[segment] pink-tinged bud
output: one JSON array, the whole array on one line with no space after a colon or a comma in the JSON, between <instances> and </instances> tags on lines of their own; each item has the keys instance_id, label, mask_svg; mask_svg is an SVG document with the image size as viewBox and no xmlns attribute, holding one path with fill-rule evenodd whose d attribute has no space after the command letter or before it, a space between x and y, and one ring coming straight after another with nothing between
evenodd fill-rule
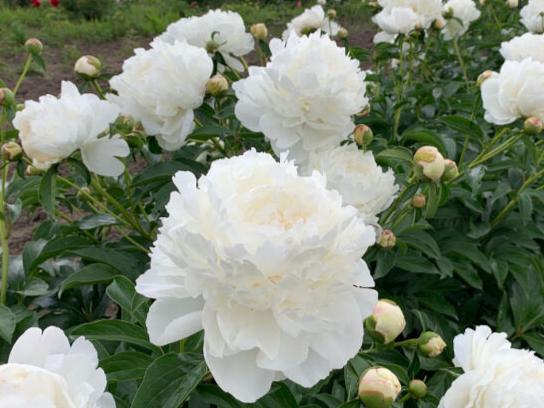
<instances>
[{"instance_id":1,"label":"pink-tinged bud","mask_svg":"<svg viewBox=\"0 0 544 408\"><path fill-rule=\"evenodd\" d=\"M413 158L418 170L428 179L435 181L439 180L443 175L445 168L445 164L444 159L436 147L432 146L423 146L416 151Z\"/></svg>"},{"instance_id":2,"label":"pink-tinged bud","mask_svg":"<svg viewBox=\"0 0 544 408\"><path fill-rule=\"evenodd\" d=\"M420 399L426 396L427 392L427 387L425 383L421 380L417 379L415 379L409 382L408 390L411 396L415 399Z\"/></svg>"},{"instance_id":3,"label":"pink-tinged bud","mask_svg":"<svg viewBox=\"0 0 544 408\"><path fill-rule=\"evenodd\" d=\"M453 180L459 176L459 173L457 165L455 162L449 159L445 159L444 161L445 165L445 169L442 178L443 181L447 182Z\"/></svg>"},{"instance_id":4,"label":"pink-tinged bud","mask_svg":"<svg viewBox=\"0 0 544 408\"><path fill-rule=\"evenodd\" d=\"M219 74L215 74L215 75L211 77L208 81L206 85L206 91L213 96L219 96L226 92L229 88L229 84L227 80L223 75Z\"/></svg>"},{"instance_id":5,"label":"pink-tinged bud","mask_svg":"<svg viewBox=\"0 0 544 408\"><path fill-rule=\"evenodd\" d=\"M490 70L486 70L478 76L477 81L477 86L481 86L485 80L486 80L493 76L494 72Z\"/></svg>"},{"instance_id":6,"label":"pink-tinged bud","mask_svg":"<svg viewBox=\"0 0 544 408\"><path fill-rule=\"evenodd\" d=\"M343 40L344 39L348 38L349 33L347 29L343 27L340 27L337 34L338 38Z\"/></svg>"},{"instance_id":7,"label":"pink-tinged bud","mask_svg":"<svg viewBox=\"0 0 544 408\"><path fill-rule=\"evenodd\" d=\"M444 350L447 346L441 336L433 332L425 332L419 337L418 342L418 347L420 351L424 356L431 357L436 357L440 355Z\"/></svg>"},{"instance_id":8,"label":"pink-tinged bud","mask_svg":"<svg viewBox=\"0 0 544 408\"><path fill-rule=\"evenodd\" d=\"M524 123L524 131L528 134L537 134L541 133L544 127L542 120L537 117L532 116L526 119Z\"/></svg>"},{"instance_id":9,"label":"pink-tinged bud","mask_svg":"<svg viewBox=\"0 0 544 408\"><path fill-rule=\"evenodd\" d=\"M43 49L43 45L41 41L36 38L29 38L25 43L25 48L29 53L36 54L41 54L41 53Z\"/></svg>"},{"instance_id":10,"label":"pink-tinged bud","mask_svg":"<svg viewBox=\"0 0 544 408\"><path fill-rule=\"evenodd\" d=\"M438 18L434 21L433 26L435 29L440 30L445 27L446 23L444 19L441 17L439 18Z\"/></svg>"},{"instance_id":11,"label":"pink-tinged bud","mask_svg":"<svg viewBox=\"0 0 544 408\"><path fill-rule=\"evenodd\" d=\"M384 229L381 234L377 242L379 246L383 247L384 248L391 248L395 246L396 244L396 237L392 230L386 229Z\"/></svg>"},{"instance_id":12,"label":"pink-tinged bud","mask_svg":"<svg viewBox=\"0 0 544 408\"><path fill-rule=\"evenodd\" d=\"M19 144L13 141L10 141L2 146L2 155L4 159L4 160L15 161L19 159L22 155L23 150Z\"/></svg>"},{"instance_id":13,"label":"pink-tinged bud","mask_svg":"<svg viewBox=\"0 0 544 408\"><path fill-rule=\"evenodd\" d=\"M401 385L396 375L387 368L378 367L366 370L362 375L359 382L358 393L359 398L364 404L366 408L390 408L400 393L401 391Z\"/></svg>"},{"instance_id":14,"label":"pink-tinged bud","mask_svg":"<svg viewBox=\"0 0 544 408\"><path fill-rule=\"evenodd\" d=\"M254 38L260 41L265 41L268 37L268 31L267 26L263 23L256 23L258 24L254 24L250 27L250 31Z\"/></svg>"},{"instance_id":15,"label":"pink-tinged bud","mask_svg":"<svg viewBox=\"0 0 544 408\"><path fill-rule=\"evenodd\" d=\"M369 126L362 124L360 124L355 127L353 134L354 141L360 146L365 147L369 145L372 141L373 139L373 133Z\"/></svg>"},{"instance_id":16,"label":"pink-tinged bud","mask_svg":"<svg viewBox=\"0 0 544 408\"><path fill-rule=\"evenodd\" d=\"M102 64L100 60L96 57L89 55L85 55L87 56L83 56L77 60L74 66L74 71L78 74L84 77L91 78L95 78L99 76L102 68Z\"/></svg>"},{"instance_id":17,"label":"pink-tinged bud","mask_svg":"<svg viewBox=\"0 0 544 408\"><path fill-rule=\"evenodd\" d=\"M426 197L422 194L417 194L415 195L414 195L411 201L411 204L413 208L418 208L420 209L425 207L426 203Z\"/></svg>"},{"instance_id":18,"label":"pink-tinged bud","mask_svg":"<svg viewBox=\"0 0 544 408\"><path fill-rule=\"evenodd\" d=\"M403 313L400 307L395 302L385 299L383 299L378 301L374 308L372 315L365 320L365 327L368 334L377 341L384 344L388 344L395 340L402 332L406 326L406 321Z\"/></svg>"}]
</instances>

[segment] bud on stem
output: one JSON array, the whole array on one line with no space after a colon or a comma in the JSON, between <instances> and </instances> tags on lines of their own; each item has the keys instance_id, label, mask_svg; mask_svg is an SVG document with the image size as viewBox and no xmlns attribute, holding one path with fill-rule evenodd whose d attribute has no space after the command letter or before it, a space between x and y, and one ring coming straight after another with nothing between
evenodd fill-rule
<instances>
[{"instance_id":1,"label":"bud on stem","mask_svg":"<svg viewBox=\"0 0 544 408\"><path fill-rule=\"evenodd\" d=\"M441 336L433 332L429 331L421 334L418 340L418 348L423 355L429 357L436 357L440 355L447 346Z\"/></svg>"},{"instance_id":2,"label":"bud on stem","mask_svg":"<svg viewBox=\"0 0 544 408\"><path fill-rule=\"evenodd\" d=\"M387 368L379 367L366 370L362 375L359 382L358 393L360 399L364 404L366 408L387 408L391 407L393 403L401 392L401 385L396 375Z\"/></svg>"}]
</instances>

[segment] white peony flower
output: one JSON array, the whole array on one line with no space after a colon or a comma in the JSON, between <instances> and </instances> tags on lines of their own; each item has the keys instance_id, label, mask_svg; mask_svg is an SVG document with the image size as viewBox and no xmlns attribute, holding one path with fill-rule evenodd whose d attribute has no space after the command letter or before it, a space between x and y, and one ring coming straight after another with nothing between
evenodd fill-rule
<instances>
[{"instance_id":1,"label":"white peony flower","mask_svg":"<svg viewBox=\"0 0 544 408\"><path fill-rule=\"evenodd\" d=\"M507 61L503 64L499 73L494 72L481 84L481 92L485 114L484 119L491 123L502 125L510 123L521 117L527 117L534 116L544 121L544 64L529 58L522 61Z\"/></svg>"},{"instance_id":2,"label":"white peony flower","mask_svg":"<svg viewBox=\"0 0 544 408\"><path fill-rule=\"evenodd\" d=\"M380 31L375 34L373 38L373 42L374 44L385 43L393 44L397 38L397 34L390 34L384 31Z\"/></svg>"},{"instance_id":3,"label":"white peony flower","mask_svg":"<svg viewBox=\"0 0 544 408\"><path fill-rule=\"evenodd\" d=\"M186 41L188 44L208 50L212 54L218 51L227 65L236 70L243 71L244 67L238 58L247 54L254 49L254 40L251 34L247 32L243 21L241 17L238 13L230 11L224 11L219 10L211 10L203 16L195 17L183 18L169 25L164 33L157 37L152 44L158 41L162 41L173 44L177 41Z\"/></svg>"},{"instance_id":4,"label":"white peony flower","mask_svg":"<svg viewBox=\"0 0 544 408\"><path fill-rule=\"evenodd\" d=\"M527 58L531 58L544 64L544 34L526 33L520 36L515 37L511 40L501 44L500 52L505 60L510 60L521 61Z\"/></svg>"},{"instance_id":5,"label":"white peony flower","mask_svg":"<svg viewBox=\"0 0 544 408\"><path fill-rule=\"evenodd\" d=\"M443 5L443 12L450 17L446 19L446 24L442 29L442 33L445 39L450 40L463 35L468 29L471 23L479 18L481 14L473 0L450 0Z\"/></svg>"},{"instance_id":6,"label":"white peony flower","mask_svg":"<svg viewBox=\"0 0 544 408\"><path fill-rule=\"evenodd\" d=\"M278 163L270 155L252 150L233 158L214 161L207 175L197 181L190 172L178 172L173 179L179 192L172 193L165 217L151 256L151 268L137 280L137 291L155 300L146 319L151 342L160 345L171 343L204 329L204 356L218 385L245 403L254 401L269 391L272 381L287 378L307 388L326 377L331 370L342 367L359 351L363 336L363 319L371 314L377 298L371 275L361 256L374 241L374 231L359 218L355 208L343 205L339 193L326 189L324 177L316 172L307 177L299 176L293 162L282 160Z\"/></svg>"},{"instance_id":7,"label":"white peony flower","mask_svg":"<svg viewBox=\"0 0 544 408\"><path fill-rule=\"evenodd\" d=\"M544 0L529 0L528 4L521 9L520 13L521 19L521 23L531 32L536 33L540 33L544 32Z\"/></svg>"},{"instance_id":8,"label":"white peony flower","mask_svg":"<svg viewBox=\"0 0 544 408\"><path fill-rule=\"evenodd\" d=\"M110 124L115 121L119 114L119 109L112 103L101 100L94 94L80 94L76 86L72 82L63 81L61 87L61 96L57 98L51 95L40 96L39 101L25 101L24 110L17 112L12 124L18 131L22 146L27 156L31 158L35 167L41 169L46 169L68 157L77 150L81 151L82 161L89 170L95 173L106 176L118 176L124 171L124 164L116 157L126 157L130 151L127 143L117 136L111 138L105 137L99 137L102 133L108 131Z\"/></svg>"},{"instance_id":9,"label":"white peony flower","mask_svg":"<svg viewBox=\"0 0 544 408\"><path fill-rule=\"evenodd\" d=\"M181 147L194 128L194 110L203 103L207 82L213 70L213 62L203 49L181 42L170 44L160 41L155 41L150 50L136 49L134 56L126 60L123 65L123 72L110 80L111 87L117 91L119 95L108 95L109 99L119 105L122 112L141 122L146 132L157 137L159 145L166 150L175 150Z\"/></svg>"},{"instance_id":10,"label":"white peony flower","mask_svg":"<svg viewBox=\"0 0 544 408\"><path fill-rule=\"evenodd\" d=\"M107 380L103 370L97 367L98 363L97 353L92 343L82 337L78 338L71 346L63 331L57 327L51 326L42 331L38 328L28 329L15 343L9 357L8 363L0 366L0 407L10 408L115 408L115 402L111 394L105 392Z\"/></svg>"},{"instance_id":11,"label":"white peony flower","mask_svg":"<svg viewBox=\"0 0 544 408\"><path fill-rule=\"evenodd\" d=\"M346 56L344 48L340 48L329 38L317 32L309 36L297 37L293 33L285 43L275 38L270 43L272 57L265 67L250 67L249 77L234 83L233 88L238 99L235 109L235 114L245 127L253 131L261 131L271 143L276 154L289 150L290 156L300 163L306 160L310 151L335 147L350 134L354 127L352 116L367 106L365 76L359 67L359 62Z\"/></svg>"},{"instance_id":12,"label":"white peony flower","mask_svg":"<svg viewBox=\"0 0 544 408\"><path fill-rule=\"evenodd\" d=\"M454 381L440 402L439 408L486 408L539 407L544 399L544 362L535 356L532 351L512 349L510 342L506 340L506 333L493 333L488 326L478 326L475 330L467 329L464 334L457 336L454 341L455 356L454 364L464 369L464 373Z\"/></svg>"},{"instance_id":13,"label":"white peony flower","mask_svg":"<svg viewBox=\"0 0 544 408\"><path fill-rule=\"evenodd\" d=\"M283 32L282 37L286 41L293 31L298 36L310 34L316 31L321 31L330 35L333 36L337 35L340 28L340 26L335 22L326 17L325 13L321 5L317 5L309 9L305 9L302 14L292 19L287 25L287 29Z\"/></svg>"},{"instance_id":14,"label":"white peony flower","mask_svg":"<svg viewBox=\"0 0 544 408\"><path fill-rule=\"evenodd\" d=\"M328 150L311 153L306 172L310 174L315 169L326 176L328 188L339 192L345 204L356 207L367 224L377 224L377 215L388 208L392 203L399 188L395 183L394 173L390 170L384 172L376 163L372 152L368 151L364 152L360 151L355 144L348 144Z\"/></svg>"},{"instance_id":15,"label":"white peony flower","mask_svg":"<svg viewBox=\"0 0 544 408\"><path fill-rule=\"evenodd\" d=\"M380 27L382 31L390 35L407 34L416 29L428 29L435 20L441 18L442 6L441 0L379 0L378 3L383 9L371 19L372 21Z\"/></svg>"}]
</instances>

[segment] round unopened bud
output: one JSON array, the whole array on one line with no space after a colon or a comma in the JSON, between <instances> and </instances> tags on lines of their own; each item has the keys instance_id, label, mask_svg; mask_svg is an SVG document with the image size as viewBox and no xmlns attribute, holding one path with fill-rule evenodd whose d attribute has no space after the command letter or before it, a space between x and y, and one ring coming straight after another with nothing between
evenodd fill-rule
<instances>
[{"instance_id":1,"label":"round unopened bud","mask_svg":"<svg viewBox=\"0 0 544 408\"><path fill-rule=\"evenodd\" d=\"M322 6L326 5L326 0L317 0L317 4L318 4Z\"/></svg>"},{"instance_id":2,"label":"round unopened bud","mask_svg":"<svg viewBox=\"0 0 544 408\"><path fill-rule=\"evenodd\" d=\"M265 41L268 37L268 31L267 26L263 23L256 23L258 24L254 24L250 27L250 31L254 38L261 41Z\"/></svg>"},{"instance_id":3,"label":"round unopened bud","mask_svg":"<svg viewBox=\"0 0 544 408\"><path fill-rule=\"evenodd\" d=\"M433 332L429 331L422 333L418 340L418 347L420 351L424 356L431 357L436 357L440 355L447 346L441 336Z\"/></svg>"},{"instance_id":4,"label":"round unopened bud","mask_svg":"<svg viewBox=\"0 0 544 408\"><path fill-rule=\"evenodd\" d=\"M10 141L2 146L2 155L4 159L5 160L14 161L18 159L22 156L22 151L23 153L21 146L17 143L13 141Z\"/></svg>"},{"instance_id":5,"label":"round unopened bud","mask_svg":"<svg viewBox=\"0 0 544 408\"><path fill-rule=\"evenodd\" d=\"M453 180L459 176L459 171L457 165L454 160L446 159L444 161L445 167L444 172L442 178L443 181L447 182Z\"/></svg>"},{"instance_id":6,"label":"round unopened bud","mask_svg":"<svg viewBox=\"0 0 544 408\"><path fill-rule=\"evenodd\" d=\"M426 203L426 197L422 194L416 194L412 197L411 204L413 208L418 208L420 209L425 207Z\"/></svg>"},{"instance_id":7,"label":"round unopened bud","mask_svg":"<svg viewBox=\"0 0 544 408\"><path fill-rule=\"evenodd\" d=\"M210 54L214 54L219 48L220 44L216 41L212 39L207 42L205 46L206 51Z\"/></svg>"},{"instance_id":8,"label":"round unopened bud","mask_svg":"<svg viewBox=\"0 0 544 408\"><path fill-rule=\"evenodd\" d=\"M206 91L213 96L219 96L225 92L229 89L229 84L227 80L222 74L216 74L210 78L206 84Z\"/></svg>"},{"instance_id":9,"label":"round unopened bud","mask_svg":"<svg viewBox=\"0 0 544 408\"><path fill-rule=\"evenodd\" d=\"M95 78L99 76L102 68L102 64L100 60L96 57L90 55L86 55L79 58L76 62L74 66L74 71L78 74L90 78Z\"/></svg>"},{"instance_id":10,"label":"round unopened bud","mask_svg":"<svg viewBox=\"0 0 544 408\"><path fill-rule=\"evenodd\" d=\"M524 123L524 131L528 134L537 134L541 133L544 127L542 120L537 117L532 116L526 119Z\"/></svg>"},{"instance_id":11,"label":"round unopened bud","mask_svg":"<svg viewBox=\"0 0 544 408\"><path fill-rule=\"evenodd\" d=\"M328 10L327 11L327 17L331 20L332 20L336 19L337 15L337 13L335 9L330 9Z\"/></svg>"},{"instance_id":12,"label":"round unopened bud","mask_svg":"<svg viewBox=\"0 0 544 408\"><path fill-rule=\"evenodd\" d=\"M40 169L32 165L27 165L26 169L25 170L25 174L28 176L34 176L41 175L44 173L44 169Z\"/></svg>"},{"instance_id":13,"label":"round unopened bud","mask_svg":"<svg viewBox=\"0 0 544 408\"><path fill-rule=\"evenodd\" d=\"M41 53L43 49L43 45L41 41L39 39L35 38L29 38L25 43L25 49L30 53L36 54L40 54Z\"/></svg>"},{"instance_id":14,"label":"round unopened bud","mask_svg":"<svg viewBox=\"0 0 544 408\"><path fill-rule=\"evenodd\" d=\"M427 393L427 387L425 383L421 380L417 379L415 379L409 382L408 390L411 396L415 399L420 399L424 397Z\"/></svg>"},{"instance_id":15,"label":"round unopened bud","mask_svg":"<svg viewBox=\"0 0 544 408\"><path fill-rule=\"evenodd\" d=\"M387 408L391 407L401 391L401 385L397 377L393 372L386 368L380 367L375 368L370 368L363 373L359 381L358 391L358 395L360 399L364 404L366 408Z\"/></svg>"},{"instance_id":16,"label":"round unopened bud","mask_svg":"<svg viewBox=\"0 0 544 408\"><path fill-rule=\"evenodd\" d=\"M392 230L386 229L384 229L381 234L377 242L379 246L383 247L384 248L391 248L395 246L396 244L396 237Z\"/></svg>"},{"instance_id":17,"label":"round unopened bud","mask_svg":"<svg viewBox=\"0 0 544 408\"><path fill-rule=\"evenodd\" d=\"M337 34L338 38L343 40L344 39L348 38L349 33L347 29L343 27L340 27Z\"/></svg>"},{"instance_id":18,"label":"round unopened bud","mask_svg":"<svg viewBox=\"0 0 544 408\"><path fill-rule=\"evenodd\" d=\"M387 299L383 299L378 301L374 308L371 316L365 320L365 328L370 336L377 341L384 344L388 344L395 340L402 332L407 324L403 313L400 307L393 301Z\"/></svg>"},{"instance_id":19,"label":"round unopened bud","mask_svg":"<svg viewBox=\"0 0 544 408\"><path fill-rule=\"evenodd\" d=\"M486 0L479 0L479 4L482 6L484 6L486 4Z\"/></svg>"},{"instance_id":20,"label":"round unopened bud","mask_svg":"<svg viewBox=\"0 0 544 408\"><path fill-rule=\"evenodd\" d=\"M428 179L435 181L439 180L443 175L445 168L445 164L444 159L436 147L432 146L423 146L417 150L413 157L419 171Z\"/></svg>"},{"instance_id":21,"label":"round unopened bud","mask_svg":"<svg viewBox=\"0 0 544 408\"><path fill-rule=\"evenodd\" d=\"M356 114L356 116L361 117L365 117L369 115L370 113L370 106L368 106L363 109L363 110Z\"/></svg>"},{"instance_id":22,"label":"round unopened bud","mask_svg":"<svg viewBox=\"0 0 544 408\"><path fill-rule=\"evenodd\" d=\"M15 98L13 92L8 88L0 88L0 105L2 106L6 106L11 105L15 102Z\"/></svg>"},{"instance_id":23,"label":"round unopened bud","mask_svg":"<svg viewBox=\"0 0 544 408\"><path fill-rule=\"evenodd\" d=\"M519 0L507 0L507 6L510 8L517 8L519 5Z\"/></svg>"},{"instance_id":24,"label":"round unopened bud","mask_svg":"<svg viewBox=\"0 0 544 408\"><path fill-rule=\"evenodd\" d=\"M480 86L482 85L484 81L490 78L494 73L494 72L490 70L486 70L478 76L477 81L477 85Z\"/></svg>"},{"instance_id":25,"label":"round unopened bud","mask_svg":"<svg viewBox=\"0 0 544 408\"><path fill-rule=\"evenodd\" d=\"M87 187L81 187L77 192L76 197L79 199L84 199L91 194L91 190Z\"/></svg>"},{"instance_id":26,"label":"round unopened bud","mask_svg":"<svg viewBox=\"0 0 544 408\"><path fill-rule=\"evenodd\" d=\"M355 127L353 134L354 141L360 146L364 146L363 147L367 146L372 142L373 138L373 133L369 126L362 124L360 124Z\"/></svg>"},{"instance_id":27,"label":"round unopened bud","mask_svg":"<svg viewBox=\"0 0 544 408\"><path fill-rule=\"evenodd\" d=\"M444 19L441 17L439 18L438 18L434 21L433 26L435 29L440 30L445 27L446 23Z\"/></svg>"}]
</instances>

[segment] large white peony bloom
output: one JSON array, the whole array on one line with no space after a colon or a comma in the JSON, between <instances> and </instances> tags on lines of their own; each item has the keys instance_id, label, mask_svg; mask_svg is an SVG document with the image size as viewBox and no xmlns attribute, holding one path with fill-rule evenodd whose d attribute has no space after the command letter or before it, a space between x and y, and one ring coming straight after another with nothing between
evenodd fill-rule
<instances>
[{"instance_id":1,"label":"large white peony bloom","mask_svg":"<svg viewBox=\"0 0 544 408\"><path fill-rule=\"evenodd\" d=\"M123 65L123 72L110 80L111 87L117 91L118 95L108 95L109 99L119 105L122 112L141 122L146 132L157 137L159 145L166 150L175 150L181 147L194 128L194 109L198 108L203 102L207 82L213 70L213 62L203 49L181 42L170 44L160 41L155 41L150 50L136 49L134 56L126 60Z\"/></svg>"},{"instance_id":2,"label":"large white peony bloom","mask_svg":"<svg viewBox=\"0 0 544 408\"><path fill-rule=\"evenodd\" d=\"M471 23L479 18L481 14L473 0L450 0L444 4L443 11L448 18L445 25L442 29L442 34L447 41L461 36L467 31Z\"/></svg>"},{"instance_id":3,"label":"large white peony bloom","mask_svg":"<svg viewBox=\"0 0 544 408\"><path fill-rule=\"evenodd\" d=\"M394 173L390 170L384 172L376 163L371 151L361 152L354 143L319 152L312 152L309 161L306 171L310 174L314 169L326 176L328 188L339 192L342 196L343 202L357 208L366 222L374 225L377 221L377 215L391 205L399 188L395 183Z\"/></svg>"},{"instance_id":4,"label":"large white peony bloom","mask_svg":"<svg viewBox=\"0 0 544 408\"><path fill-rule=\"evenodd\" d=\"M428 29L435 20L441 18L442 6L441 0L379 0L378 3L383 9L373 17L372 21L380 27L382 31L390 35L395 36L399 34L407 34L416 29ZM374 41L378 43L384 41Z\"/></svg>"},{"instance_id":5,"label":"large white peony bloom","mask_svg":"<svg viewBox=\"0 0 544 408\"><path fill-rule=\"evenodd\" d=\"M81 337L77 339L71 346L67 338L61 329L52 326L47 328L43 331L38 328L28 329L15 343L9 357L8 363L0 366L0 407L10 408L115 408L115 403L111 394L104 392L106 387L106 377L102 369L97 368L98 362L97 352L91 342Z\"/></svg>"},{"instance_id":6,"label":"large white peony bloom","mask_svg":"<svg viewBox=\"0 0 544 408\"><path fill-rule=\"evenodd\" d=\"M118 176L124 171L124 164L116 157L126 157L129 153L129 148L127 142L117 136L110 138L106 136L98 137L104 132L108 131L110 124L115 121L119 114L119 109L112 103L101 100L94 94L80 94L76 86L70 82L63 81L61 87L61 94L59 98L49 95L41 96L38 101L25 101L24 110L17 112L12 124L19 132L19 136L24 150L28 157L32 159L34 166L40 169L46 169L68 157L77 150L80 149L83 162L90 171L105 176Z\"/></svg>"},{"instance_id":7,"label":"large white peony bloom","mask_svg":"<svg viewBox=\"0 0 544 408\"><path fill-rule=\"evenodd\" d=\"M171 343L204 329L204 353L206 361L217 383L241 401L251 402L266 394L273 381L286 378L306 387L312 386L334 369L342 367L360 348L363 336L363 319L371 314L377 298L369 270L360 257L375 240L374 231L359 218L355 208L343 205L339 193L325 189L325 178L316 172L308 177L299 176L293 162L282 160L278 163L268 154L249 151L240 156L213 162L207 175L197 181L192 173L178 172L173 178L179 192L173 192L151 256L151 268L137 280L137 291L155 300L146 319L151 341L159 345Z\"/></svg>"},{"instance_id":8,"label":"large white peony bloom","mask_svg":"<svg viewBox=\"0 0 544 408\"><path fill-rule=\"evenodd\" d=\"M455 380L440 402L439 408L488 408L537 407L541 405L544 400L544 362L535 356L532 351L512 349L510 342L506 340L506 333L493 333L488 326L478 326L475 330L467 329L464 334L457 336L454 341L455 356L454 364L464 370L463 374Z\"/></svg>"},{"instance_id":9,"label":"large white peony bloom","mask_svg":"<svg viewBox=\"0 0 544 408\"><path fill-rule=\"evenodd\" d=\"M531 32L536 33L540 33L544 32L544 0L529 0L528 4L522 8L520 12L521 20L522 24Z\"/></svg>"},{"instance_id":10,"label":"large white peony bloom","mask_svg":"<svg viewBox=\"0 0 544 408\"><path fill-rule=\"evenodd\" d=\"M298 36L310 34L316 31L321 31L330 35L333 36L337 35L340 27L337 23L325 16L325 13L321 5L317 5L309 9L305 9L303 13L293 19L287 24L287 28L283 33L282 38L286 41L293 31Z\"/></svg>"},{"instance_id":11,"label":"large white peony bloom","mask_svg":"<svg viewBox=\"0 0 544 408\"><path fill-rule=\"evenodd\" d=\"M191 45L205 49L211 53L219 52L227 65L239 71L244 71L243 64L237 59L254 50L254 41L252 35L247 32L243 21L241 17L238 13L230 11L223 11L218 9L210 11L203 16L195 17L183 18L169 25L164 33L157 37L153 43L157 41L162 41L173 44L177 41L185 41Z\"/></svg>"},{"instance_id":12,"label":"large white peony bloom","mask_svg":"<svg viewBox=\"0 0 544 408\"><path fill-rule=\"evenodd\" d=\"M350 134L354 127L352 116L367 106L365 75L359 68L359 62L346 56L344 48L340 48L329 38L318 33L307 36L297 37L293 33L285 43L275 38L269 43L272 54L271 61L264 67L250 67L249 77L234 83L233 88L238 99L234 112L242 124L251 130L262 132L271 143L275 153L280 153L289 150L290 156L300 163L306 160L310 151L335 147Z\"/></svg>"},{"instance_id":13,"label":"large white peony bloom","mask_svg":"<svg viewBox=\"0 0 544 408\"><path fill-rule=\"evenodd\" d=\"M544 121L544 64L529 58L522 61L505 61L501 68L500 73L494 73L484 81L481 87L481 92L485 114L484 119L489 122L500 125L511 123L518 118L534 116Z\"/></svg>"},{"instance_id":14,"label":"large white peony bloom","mask_svg":"<svg viewBox=\"0 0 544 408\"><path fill-rule=\"evenodd\" d=\"M500 52L505 60L510 60L521 61L527 58L531 58L544 64L544 34L526 33L520 36L515 37L511 40L501 44Z\"/></svg>"}]
</instances>

